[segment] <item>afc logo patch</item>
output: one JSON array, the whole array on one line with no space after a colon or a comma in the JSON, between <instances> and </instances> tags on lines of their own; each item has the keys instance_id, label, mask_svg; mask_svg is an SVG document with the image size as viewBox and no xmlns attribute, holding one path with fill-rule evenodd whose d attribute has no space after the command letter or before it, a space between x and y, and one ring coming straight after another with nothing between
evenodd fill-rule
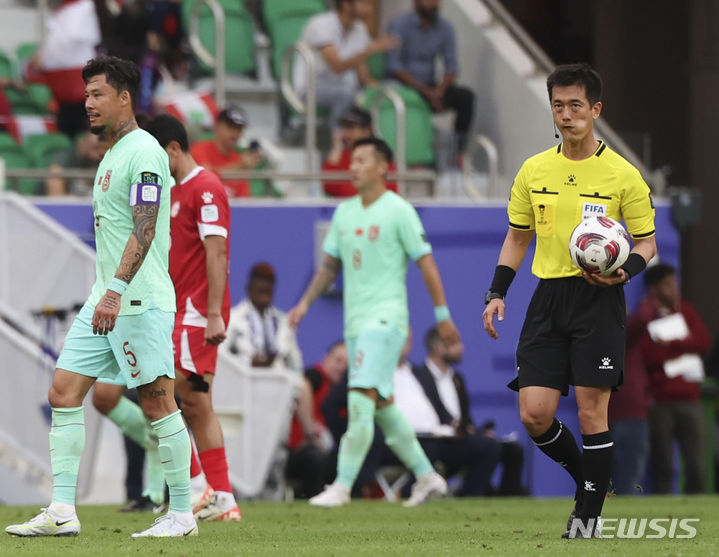
<instances>
[{"instance_id":1,"label":"afc logo patch","mask_svg":"<svg viewBox=\"0 0 719 557\"><path fill-rule=\"evenodd\" d=\"M102 182L102 191L105 192L109 190L112 171L112 170L107 170Z\"/></svg>"},{"instance_id":2,"label":"afc logo patch","mask_svg":"<svg viewBox=\"0 0 719 557\"><path fill-rule=\"evenodd\" d=\"M369 228L368 234L368 238L370 242L373 242L377 240L379 236L380 230L380 229L379 225L371 225Z\"/></svg>"}]
</instances>

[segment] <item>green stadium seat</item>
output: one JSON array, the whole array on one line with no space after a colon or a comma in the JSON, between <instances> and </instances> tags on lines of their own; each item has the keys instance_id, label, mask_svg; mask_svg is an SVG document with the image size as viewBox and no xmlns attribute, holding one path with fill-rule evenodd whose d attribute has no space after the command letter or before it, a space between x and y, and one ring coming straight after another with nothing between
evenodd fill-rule
<instances>
[{"instance_id":1,"label":"green stadium seat","mask_svg":"<svg viewBox=\"0 0 719 557\"><path fill-rule=\"evenodd\" d=\"M61 133L50 133L41 135L33 135L29 136L24 139L23 147L25 152L33 166L37 168L44 168L48 166L53 156L58 152L67 149L72 148L73 144L71 140L65 135Z\"/></svg>"},{"instance_id":2,"label":"green stadium seat","mask_svg":"<svg viewBox=\"0 0 719 557\"><path fill-rule=\"evenodd\" d=\"M17 150L15 151L21 152L22 148L8 132L0 131L0 153Z\"/></svg>"},{"instance_id":3,"label":"green stadium seat","mask_svg":"<svg viewBox=\"0 0 719 557\"><path fill-rule=\"evenodd\" d=\"M406 157L408 166L419 165L429 166L433 164L435 159L433 145L432 112L428 105L415 89L409 87L400 86L392 88L402 97L406 107L406 144L407 148ZM379 104L379 127L382 138L394 149L396 149L396 116L393 104L390 100L385 98ZM363 105L369 110L379 90L374 88L365 90Z\"/></svg>"},{"instance_id":4,"label":"green stadium seat","mask_svg":"<svg viewBox=\"0 0 719 557\"><path fill-rule=\"evenodd\" d=\"M0 132L0 159L3 159L7 169L25 169L32 168L32 164L29 158L18 143L7 132ZM19 179L18 180L6 179L5 189L16 191L22 194L31 195L42 193L41 184L37 179Z\"/></svg>"},{"instance_id":5,"label":"green stadium seat","mask_svg":"<svg viewBox=\"0 0 719 557\"><path fill-rule=\"evenodd\" d=\"M218 0L224 10L226 23L225 58L225 67L227 72L231 74L245 74L254 73L256 68L254 36L254 28L252 18L245 8L243 2L236 0ZM209 8L205 6L200 10L199 32L200 40L204 47L214 55L215 51L215 31L214 20ZM195 0L185 0L182 6L184 28L189 30L190 19ZM205 72L213 70L200 61L200 65Z\"/></svg>"},{"instance_id":6,"label":"green stadium seat","mask_svg":"<svg viewBox=\"0 0 719 557\"><path fill-rule=\"evenodd\" d=\"M31 83L27 85L27 95L37 108L41 110L43 114L51 113L51 104L53 100L53 94L50 88L46 84Z\"/></svg>"},{"instance_id":7,"label":"green stadium seat","mask_svg":"<svg viewBox=\"0 0 719 557\"><path fill-rule=\"evenodd\" d=\"M16 58L21 67L23 65L27 62L34 56L38 49L38 44L33 42L26 43L22 43L17 46L15 52Z\"/></svg>"},{"instance_id":8,"label":"green stadium seat","mask_svg":"<svg viewBox=\"0 0 719 557\"><path fill-rule=\"evenodd\" d=\"M275 77L279 78L282 58L286 49L300 38L303 29L308 19L318 13L326 11L326 4L320 0L293 0L289 2L285 0L263 0L263 18L272 43L272 66Z\"/></svg>"},{"instance_id":9,"label":"green stadium seat","mask_svg":"<svg viewBox=\"0 0 719 557\"><path fill-rule=\"evenodd\" d=\"M28 91L19 89L11 85L4 86L4 92L7 99L11 105L13 115L42 115L47 113L47 109L38 106L34 100L29 96Z\"/></svg>"},{"instance_id":10,"label":"green stadium seat","mask_svg":"<svg viewBox=\"0 0 719 557\"><path fill-rule=\"evenodd\" d=\"M14 79L15 77L14 65L11 59L5 53L0 50L0 78L7 79Z\"/></svg>"},{"instance_id":11,"label":"green stadium seat","mask_svg":"<svg viewBox=\"0 0 719 557\"><path fill-rule=\"evenodd\" d=\"M384 79L385 75L386 67L386 55L383 53L378 53L371 56L367 59L367 62L371 76L378 81Z\"/></svg>"}]
</instances>

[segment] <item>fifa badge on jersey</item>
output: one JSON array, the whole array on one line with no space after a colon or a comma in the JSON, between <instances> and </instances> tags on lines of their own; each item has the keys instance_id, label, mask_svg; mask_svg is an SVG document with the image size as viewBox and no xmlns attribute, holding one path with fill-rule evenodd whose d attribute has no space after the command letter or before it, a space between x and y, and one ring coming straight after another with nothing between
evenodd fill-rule
<instances>
[{"instance_id":1,"label":"fifa badge on jersey","mask_svg":"<svg viewBox=\"0 0 719 557\"><path fill-rule=\"evenodd\" d=\"M607 205L597 203L585 202L583 205L582 215L582 219L586 219L592 217L598 216L605 217L607 216Z\"/></svg>"},{"instance_id":2,"label":"fifa badge on jersey","mask_svg":"<svg viewBox=\"0 0 719 557\"><path fill-rule=\"evenodd\" d=\"M368 237L369 241L373 242L377 240L380 232L380 228L379 225L370 225L368 233Z\"/></svg>"},{"instance_id":3,"label":"fifa badge on jersey","mask_svg":"<svg viewBox=\"0 0 719 557\"><path fill-rule=\"evenodd\" d=\"M201 218L203 222L215 222L219 220L219 213L218 206L214 204L210 205L203 205L201 208Z\"/></svg>"},{"instance_id":4,"label":"fifa badge on jersey","mask_svg":"<svg viewBox=\"0 0 719 557\"><path fill-rule=\"evenodd\" d=\"M108 191L108 190L110 186L110 182L112 171L113 170L107 170L102 183L102 191L104 192Z\"/></svg>"}]
</instances>

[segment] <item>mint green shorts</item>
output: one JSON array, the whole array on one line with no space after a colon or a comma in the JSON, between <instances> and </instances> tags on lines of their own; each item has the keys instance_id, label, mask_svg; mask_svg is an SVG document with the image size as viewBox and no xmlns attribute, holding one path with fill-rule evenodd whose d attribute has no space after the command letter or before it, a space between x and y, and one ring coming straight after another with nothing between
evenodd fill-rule
<instances>
[{"instance_id":1,"label":"mint green shorts","mask_svg":"<svg viewBox=\"0 0 719 557\"><path fill-rule=\"evenodd\" d=\"M377 389L380 400L386 400L392 396L394 388L394 375L399 363L401 352L407 337L393 327L389 327L363 331L357 336L346 339L349 361L349 367L348 388L354 388Z\"/></svg>"},{"instance_id":2,"label":"mint green shorts","mask_svg":"<svg viewBox=\"0 0 719 557\"><path fill-rule=\"evenodd\" d=\"M175 378L172 338L175 313L152 308L138 315L118 316L114 329L106 335L93 334L92 323L95 308L86 303L76 317L66 337L64 345L56 364L57 368L96 378L104 382L118 385L123 384L130 388L151 383L161 376Z\"/></svg>"}]
</instances>

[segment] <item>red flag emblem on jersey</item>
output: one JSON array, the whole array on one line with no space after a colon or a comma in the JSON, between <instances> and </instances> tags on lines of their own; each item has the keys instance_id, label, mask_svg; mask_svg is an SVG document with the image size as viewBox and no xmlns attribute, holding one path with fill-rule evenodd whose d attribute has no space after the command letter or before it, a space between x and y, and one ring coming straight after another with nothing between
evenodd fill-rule
<instances>
[{"instance_id":1,"label":"red flag emblem on jersey","mask_svg":"<svg viewBox=\"0 0 719 557\"><path fill-rule=\"evenodd\" d=\"M356 236L362 236L363 234L363 229L359 228L355 230L355 231Z\"/></svg>"},{"instance_id":2,"label":"red flag emblem on jersey","mask_svg":"<svg viewBox=\"0 0 719 557\"><path fill-rule=\"evenodd\" d=\"M109 189L110 185L110 181L112 170L107 170L107 171L104 177L102 185L102 191L105 192Z\"/></svg>"},{"instance_id":3,"label":"red flag emblem on jersey","mask_svg":"<svg viewBox=\"0 0 719 557\"><path fill-rule=\"evenodd\" d=\"M381 228L377 225L371 225L369 229L368 235L368 239L373 242L377 240L379 235L380 229Z\"/></svg>"}]
</instances>

